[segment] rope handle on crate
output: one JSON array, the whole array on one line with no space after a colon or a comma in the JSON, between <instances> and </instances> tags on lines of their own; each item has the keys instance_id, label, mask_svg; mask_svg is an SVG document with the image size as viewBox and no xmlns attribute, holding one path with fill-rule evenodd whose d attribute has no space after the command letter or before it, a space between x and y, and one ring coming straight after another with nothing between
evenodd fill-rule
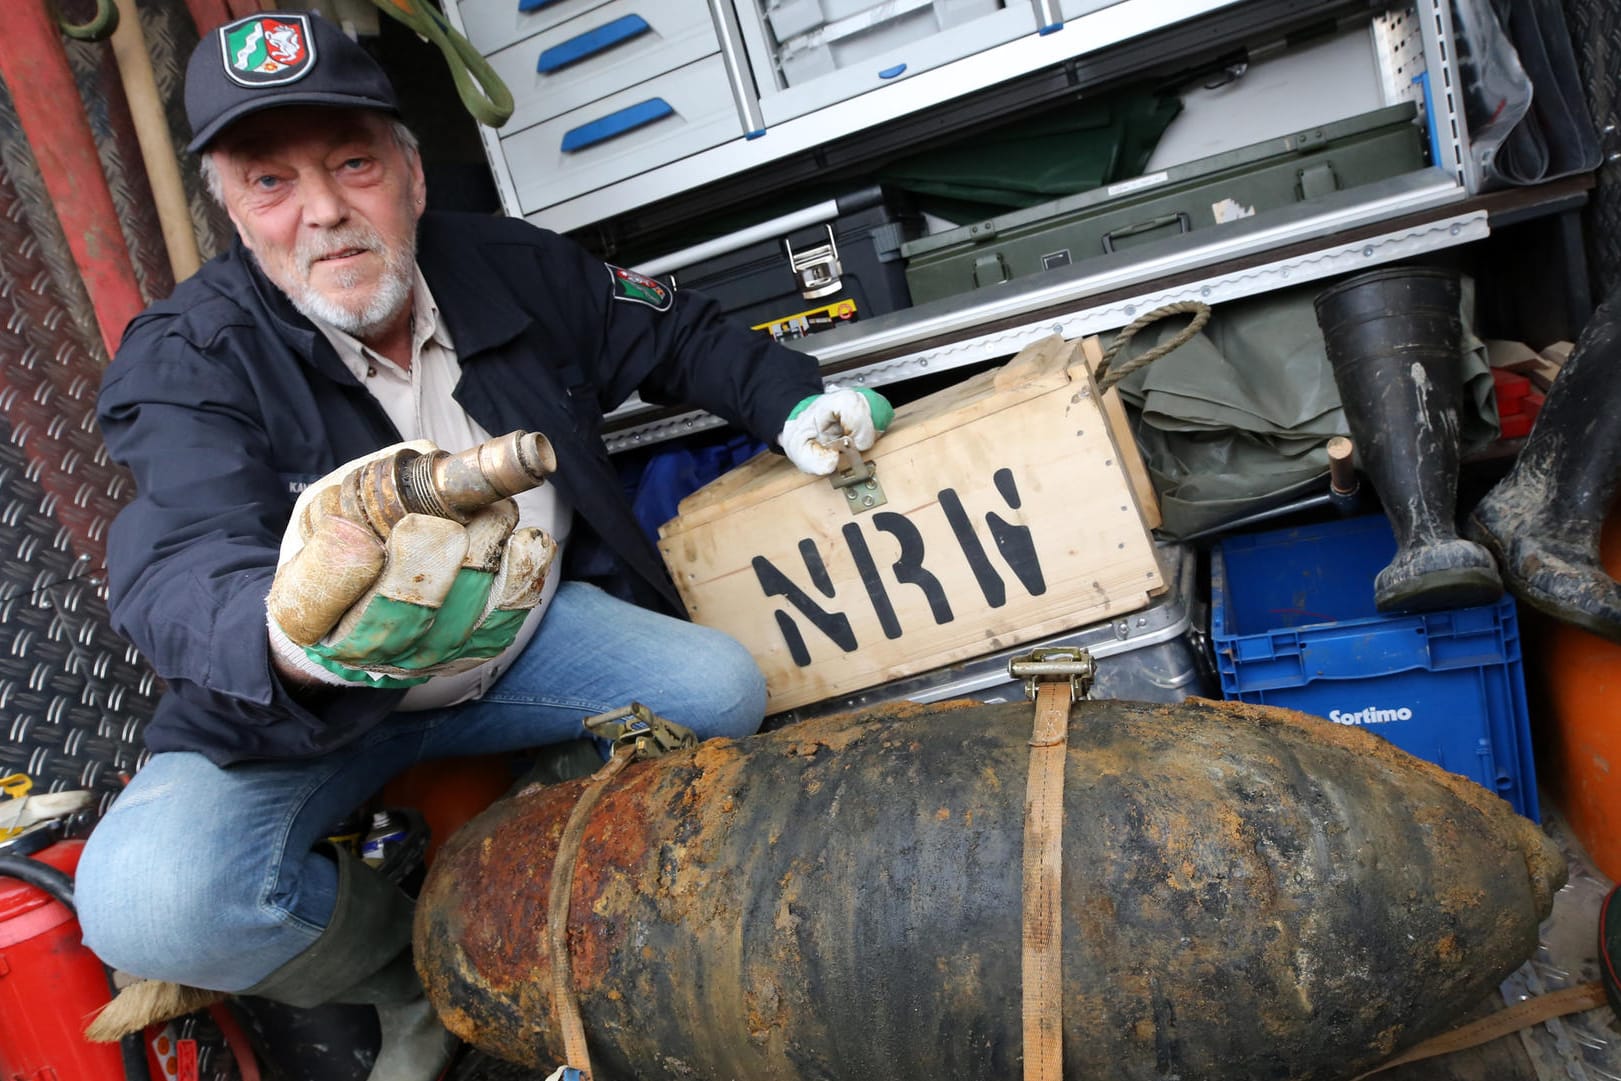
<instances>
[{"instance_id":1,"label":"rope handle on crate","mask_svg":"<svg viewBox=\"0 0 1621 1081\"><path fill-rule=\"evenodd\" d=\"M1104 352L1093 375L1101 392L1106 392L1128 375L1148 365L1184 344L1201 331L1211 317L1211 307L1199 301L1180 301L1161 306L1142 315L1120 330ZM1190 322L1170 339L1125 362L1116 368L1111 366L1113 360L1139 331L1162 319L1176 314L1192 314Z\"/></svg>"}]
</instances>

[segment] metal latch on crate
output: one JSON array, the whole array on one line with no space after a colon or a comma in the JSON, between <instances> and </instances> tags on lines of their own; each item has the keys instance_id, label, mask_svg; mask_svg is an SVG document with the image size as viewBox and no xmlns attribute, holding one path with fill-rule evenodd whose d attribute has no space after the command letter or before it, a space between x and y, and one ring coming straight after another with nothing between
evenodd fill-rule
<instances>
[{"instance_id":1,"label":"metal latch on crate","mask_svg":"<svg viewBox=\"0 0 1621 1081\"><path fill-rule=\"evenodd\" d=\"M1011 678L1024 681L1026 696L1033 700L1037 697L1038 684L1045 682L1069 681L1072 701L1081 701L1087 697L1095 678L1095 663L1089 651L1083 647L1036 647L1030 653L1011 658L1008 663L1008 671Z\"/></svg>"},{"instance_id":2,"label":"metal latch on crate","mask_svg":"<svg viewBox=\"0 0 1621 1081\"><path fill-rule=\"evenodd\" d=\"M876 477L876 464L862 459L849 440L846 436L839 444L841 464L828 479L835 491L843 491L852 514L860 514L886 504L888 499Z\"/></svg>"},{"instance_id":3,"label":"metal latch on crate","mask_svg":"<svg viewBox=\"0 0 1621 1081\"><path fill-rule=\"evenodd\" d=\"M842 267L832 226L826 226L827 242L799 252L794 251L791 242L784 240L791 267L798 281L801 295L806 299L815 299L839 291L842 286Z\"/></svg>"}]
</instances>

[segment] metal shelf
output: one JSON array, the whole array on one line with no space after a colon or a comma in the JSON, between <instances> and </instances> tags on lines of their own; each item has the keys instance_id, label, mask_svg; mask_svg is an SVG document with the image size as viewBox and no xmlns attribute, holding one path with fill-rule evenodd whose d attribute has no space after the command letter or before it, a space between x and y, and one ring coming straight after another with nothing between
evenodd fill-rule
<instances>
[{"instance_id":1,"label":"metal shelf","mask_svg":"<svg viewBox=\"0 0 1621 1081\"><path fill-rule=\"evenodd\" d=\"M614 185L559 203L528 216L531 221L562 233L824 145L846 135L877 127L953 99L966 97L1012 79L1237 4L1240 0L1125 0L1118 4L1065 24L1062 32L1030 35L918 74L765 129L756 137L739 136L725 144L640 173Z\"/></svg>"},{"instance_id":2,"label":"metal shelf","mask_svg":"<svg viewBox=\"0 0 1621 1081\"><path fill-rule=\"evenodd\" d=\"M667 202L682 204L682 216L705 205L705 189L723 191L746 175L769 178L771 187L813 177L839 165L858 167L876 151L892 152L897 144L934 138L942 131L1025 111L1038 101L1093 88L1141 72L1157 70L1204 50L1227 48L1258 34L1289 31L1371 4L1349 0L1124 0L1064 23L1058 32L1033 33L935 68L906 75L882 87L763 129L749 128L747 87L734 86L742 116L736 138L527 214L529 221L563 233L627 217L639 220ZM518 214L517 189L496 130L480 129L501 198L509 213ZM723 43L735 32L735 19L726 0L709 0ZM447 5L452 22L460 26L458 4ZM734 191L715 205L736 203Z\"/></svg>"},{"instance_id":3,"label":"metal shelf","mask_svg":"<svg viewBox=\"0 0 1621 1081\"><path fill-rule=\"evenodd\" d=\"M1054 332L1073 338L1118 328L1150 308L1182 299L1221 303L1483 239L1489 234L1487 209L1461 207L1467 195L1446 172L1430 169L1209 231L1218 236L1192 248L1170 241L1126 251L1100 269L1080 265L971 294L948 298L792 343L816 356L830 384L875 387L1008 356L1035 339ZM668 412L634 399L609 415L605 440L611 452L619 452L721 426L721 419L700 411Z\"/></svg>"},{"instance_id":4,"label":"metal shelf","mask_svg":"<svg viewBox=\"0 0 1621 1081\"><path fill-rule=\"evenodd\" d=\"M644 235L660 214L688 215L740 183L784 179L813 159L818 168L851 167L871 154L876 141L903 137L914 127L955 130L967 117L1014 107L1008 95L1034 87L1042 95L1094 88L1133 73L1157 71L1225 41L1356 16L1367 19L1386 100L1416 97L1431 119L1433 152L1439 166L1209 230L1189 246L1176 238L975 293L936 301L791 343L814 354L830 383L880 386L1011 355L1033 338L1055 331L1071 338L1117 328L1153 306L1185 298L1219 303L1484 238L1490 232L1486 209L1465 205L1474 177L1457 96L1457 61L1448 0L1414 0L1383 7L1371 0L1124 0L1066 23L1062 32L1020 38L771 127L760 138L739 138L529 215L530 220L560 231L590 226ZM724 425L709 413L656 407L634 398L607 416L607 446L616 453ZM496 132L484 133L503 199L514 206ZM728 0L708 0L722 38L737 35Z\"/></svg>"}]
</instances>

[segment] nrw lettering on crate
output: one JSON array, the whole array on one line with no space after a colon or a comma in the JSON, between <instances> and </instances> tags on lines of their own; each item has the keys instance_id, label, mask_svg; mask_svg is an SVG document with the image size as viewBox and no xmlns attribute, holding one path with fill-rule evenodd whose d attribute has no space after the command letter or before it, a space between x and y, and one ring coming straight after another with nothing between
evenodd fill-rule
<instances>
[{"instance_id":1,"label":"nrw lettering on crate","mask_svg":"<svg viewBox=\"0 0 1621 1081\"><path fill-rule=\"evenodd\" d=\"M765 673L772 713L847 693L1143 608L1165 584L1149 531L1157 518L1145 472L1113 393L1101 401L1089 370L1099 356L1095 339L1070 344L1055 336L1031 345L1007 364L899 409L892 427L864 457L872 466L880 505L855 514L852 500L826 478L807 477L778 455L761 455L682 501L679 515L661 529L660 550L694 621L725 630L747 646Z\"/></svg>"}]
</instances>

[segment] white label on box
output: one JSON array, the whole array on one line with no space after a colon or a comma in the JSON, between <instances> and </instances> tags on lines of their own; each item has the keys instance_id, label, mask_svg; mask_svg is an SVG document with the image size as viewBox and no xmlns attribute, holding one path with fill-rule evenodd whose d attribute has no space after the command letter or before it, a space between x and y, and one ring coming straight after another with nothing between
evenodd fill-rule
<instances>
[{"instance_id":1,"label":"white label on box","mask_svg":"<svg viewBox=\"0 0 1621 1081\"><path fill-rule=\"evenodd\" d=\"M1253 216L1256 212L1254 206L1246 206L1230 198L1225 198L1211 205L1214 220L1218 224L1234 221Z\"/></svg>"},{"instance_id":2,"label":"white label on box","mask_svg":"<svg viewBox=\"0 0 1621 1081\"><path fill-rule=\"evenodd\" d=\"M1107 188L1107 194L1111 197L1162 184L1168 180L1168 173L1164 171L1139 177L1112 185Z\"/></svg>"},{"instance_id":3,"label":"white label on box","mask_svg":"<svg viewBox=\"0 0 1621 1081\"><path fill-rule=\"evenodd\" d=\"M1412 720L1415 714L1411 708L1404 706L1393 708L1381 708L1377 706L1370 706L1358 711L1342 711L1337 709L1331 710L1328 719L1337 724L1348 726L1360 726Z\"/></svg>"}]
</instances>

